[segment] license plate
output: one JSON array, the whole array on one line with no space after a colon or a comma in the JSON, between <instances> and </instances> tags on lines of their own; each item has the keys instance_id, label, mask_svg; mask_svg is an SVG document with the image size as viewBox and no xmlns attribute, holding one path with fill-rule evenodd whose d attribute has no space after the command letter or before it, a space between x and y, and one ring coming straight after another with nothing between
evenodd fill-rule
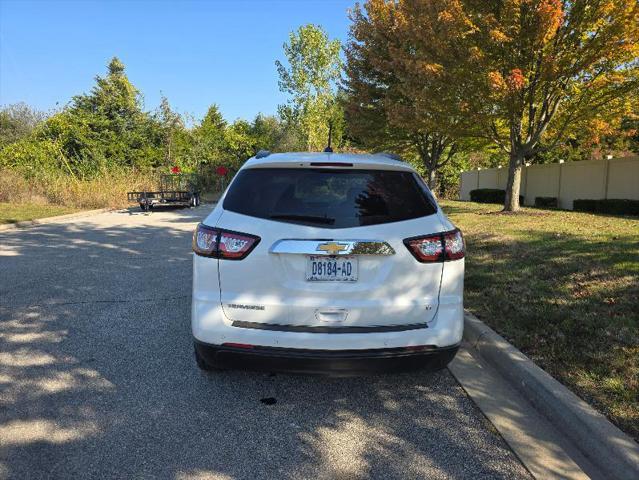
<instances>
[{"instance_id":1,"label":"license plate","mask_svg":"<svg viewBox=\"0 0 639 480\"><path fill-rule=\"evenodd\" d=\"M338 257L316 256L307 257L306 276L306 281L336 281L355 282L358 278L358 261L356 257Z\"/></svg>"}]
</instances>

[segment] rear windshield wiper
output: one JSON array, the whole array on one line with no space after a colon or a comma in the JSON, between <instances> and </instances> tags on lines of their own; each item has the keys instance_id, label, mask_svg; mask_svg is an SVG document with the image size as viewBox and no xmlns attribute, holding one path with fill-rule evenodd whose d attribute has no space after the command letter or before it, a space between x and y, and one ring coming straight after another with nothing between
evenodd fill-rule
<instances>
[{"instance_id":1,"label":"rear windshield wiper","mask_svg":"<svg viewBox=\"0 0 639 480\"><path fill-rule=\"evenodd\" d=\"M335 219L330 217L322 216L303 215L293 214L276 214L269 217L271 219L278 220L292 220L296 221L309 222L321 224L331 224L335 223Z\"/></svg>"}]
</instances>

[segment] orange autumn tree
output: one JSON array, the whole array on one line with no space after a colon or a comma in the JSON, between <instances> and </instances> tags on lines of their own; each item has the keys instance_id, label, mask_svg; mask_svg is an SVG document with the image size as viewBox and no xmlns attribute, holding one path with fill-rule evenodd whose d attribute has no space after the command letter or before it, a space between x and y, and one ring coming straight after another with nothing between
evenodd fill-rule
<instances>
[{"instance_id":1,"label":"orange autumn tree","mask_svg":"<svg viewBox=\"0 0 639 480\"><path fill-rule=\"evenodd\" d=\"M620 99L639 94L639 3L635 0L403 0L394 1L374 0L365 3L369 19L378 14L400 18L391 29L381 30L381 36L396 42L387 70L406 96L402 101L420 103L438 115L445 111L453 111L453 124L442 122L443 130L456 136L471 135L483 137L498 145L509 155L509 171L504 210L513 211L519 209L519 189L522 166L526 160L534 157L542 146L557 144L576 124L583 124L604 110L623 103ZM422 102L429 94L432 99Z\"/></svg>"},{"instance_id":2,"label":"orange autumn tree","mask_svg":"<svg viewBox=\"0 0 639 480\"><path fill-rule=\"evenodd\" d=\"M622 104L618 99L639 94L639 5L636 0L576 1L545 0L520 0L490 1L464 1L465 13L473 23L474 30L467 40L481 53L481 68L473 71L469 86L481 86L483 78L487 83L485 100L474 97L475 112L488 137L509 154L509 169L504 210L513 211L519 209L519 190L522 166L526 159L534 157L543 139L547 145L554 145L576 124L583 124L603 110Z\"/></svg>"},{"instance_id":3,"label":"orange autumn tree","mask_svg":"<svg viewBox=\"0 0 639 480\"><path fill-rule=\"evenodd\" d=\"M351 14L352 24L346 49L345 112L350 135L369 147L381 150L390 149L417 156L426 171L430 188L434 187L437 170L448 163L469 142L459 133L468 130L469 123L456 94L446 83L450 72L444 72L442 65L429 60L429 50L443 48L445 45L429 43L433 39L438 39L442 29L449 29L443 37L454 35L463 25L437 24L437 19L442 10L434 1L418 9L408 7L420 6L417 2L413 4L374 0L366 3L363 8L357 5ZM426 33L427 28L434 29Z\"/></svg>"}]
</instances>

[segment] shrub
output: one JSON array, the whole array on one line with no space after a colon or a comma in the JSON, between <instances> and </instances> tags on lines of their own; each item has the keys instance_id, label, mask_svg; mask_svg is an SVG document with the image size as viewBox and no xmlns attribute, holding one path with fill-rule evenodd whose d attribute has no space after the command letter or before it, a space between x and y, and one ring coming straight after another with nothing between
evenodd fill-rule
<instances>
[{"instance_id":1,"label":"shrub","mask_svg":"<svg viewBox=\"0 0 639 480\"><path fill-rule=\"evenodd\" d=\"M505 190L497 189L491 189L485 188L483 189L477 189L470 191L470 197L471 201L481 203L504 203L505 199Z\"/></svg>"},{"instance_id":2,"label":"shrub","mask_svg":"<svg viewBox=\"0 0 639 480\"><path fill-rule=\"evenodd\" d=\"M558 201L557 197L535 197L535 201L534 203L535 207L544 208L554 208L558 207Z\"/></svg>"},{"instance_id":3,"label":"shrub","mask_svg":"<svg viewBox=\"0 0 639 480\"><path fill-rule=\"evenodd\" d=\"M157 188L158 179L156 175L151 172L141 172L130 169L114 169L104 172L99 176L90 179L80 180L60 172L41 172L36 176L27 176L13 169L0 169L0 202L48 204L62 205L81 208L123 207L128 205L126 191L152 190Z\"/></svg>"},{"instance_id":4,"label":"shrub","mask_svg":"<svg viewBox=\"0 0 639 480\"><path fill-rule=\"evenodd\" d=\"M587 199L575 199L573 202L573 210L575 211L590 212L595 213L597 210L596 206L597 204L597 200Z\"/></svg>"},{"instance_id":5,"label":"shrub","mask_svg":"<svg viewBox=\"0 0 639 480\"><path fill-rule=\"evenodd\" d=\"M630 215L639 216L639 200L621 199L601 199L597 200L589 199L576 199L573 203L573 209L577 211L607 214Z\"/></svg>"},{"instance_id":6,"label":"shrub","mask_svg":"<svg viewBox=\"0 0 639 480\"><path fill-rule=\"evenodd\" d=\"M485 188L481 189L477 189L470 191L470 197L471 201L479 203L492 203L503 204L505 201L505 190L501 189L496 189ZM524 196L519 195L519 202L522 206L524 202Z\"/></svg>"}]
</instances>

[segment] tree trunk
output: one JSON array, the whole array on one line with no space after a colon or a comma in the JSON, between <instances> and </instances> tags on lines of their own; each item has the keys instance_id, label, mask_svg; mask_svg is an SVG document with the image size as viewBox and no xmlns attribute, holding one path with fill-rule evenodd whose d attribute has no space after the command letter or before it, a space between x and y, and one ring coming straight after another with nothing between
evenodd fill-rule
<instances>
[{"instance_id":1,"label":"tree trunk","mask_svg":"<svg viewBox=\"0 0 639 480\"><path fill-rule=\"evenodd\" d=\"M513 149L510 155L509 168L505 196L505 201L503 211L512 211L510 212L518 211L520 207L519 200L521 176L522 165L524 160L524 156L523 153Z\"/></svg>"},{"instance_id":2,"label":"tree trunk","mask_svg":"<svg viewBox=\"0 0 639 480\"><path fill-rule=\"evenodd\" d=\"M435 190L437 177L436 174L436 169L432 168L434 169L429 169L427 172L427 177L428 185L431 191Z\"/></svg>"}]
</instances>

